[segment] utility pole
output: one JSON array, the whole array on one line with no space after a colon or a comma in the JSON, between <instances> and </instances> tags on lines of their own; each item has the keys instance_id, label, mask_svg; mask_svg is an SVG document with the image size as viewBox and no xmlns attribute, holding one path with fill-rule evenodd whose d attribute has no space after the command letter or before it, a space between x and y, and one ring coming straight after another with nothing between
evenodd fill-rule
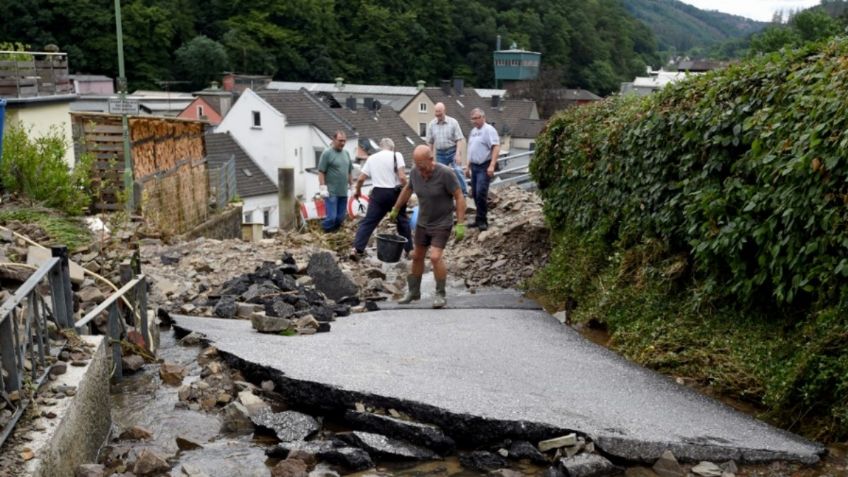
<instances>
[{"instance_id":1,"label":"utility pole","mask_svg":"<svg viewBox=\"0 0 848 477\"><path fill-rule=\"evenodd\" d=\"M127 195L126 207L128 212L131 213L135 210L133 183L133 164L129 140L129 133L127 113L126 108L122 106L122 124L124 159L124 190ZM126 104L127 88L127 82L124 63L121 12L120 0L114 0L115 10L119 75L118 81L119 93L119 98L122 105Z\"/></svg>"}]
</instances>

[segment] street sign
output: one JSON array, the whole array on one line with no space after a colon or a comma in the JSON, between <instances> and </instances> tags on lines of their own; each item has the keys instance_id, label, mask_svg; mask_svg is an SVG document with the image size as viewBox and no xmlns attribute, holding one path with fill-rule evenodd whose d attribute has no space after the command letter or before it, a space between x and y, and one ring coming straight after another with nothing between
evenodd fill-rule
<instances>
[{"instance_id":1,"label":"street sign","mask_svg":"<svg viewBox=\"0 0 848 477\"><path fill-rule=\"evenodd\" d=\"M108 100L108 110L110 114L116 114L139 115L139 102L136 100L113 98Z\"/></svg>"}]
</instances>

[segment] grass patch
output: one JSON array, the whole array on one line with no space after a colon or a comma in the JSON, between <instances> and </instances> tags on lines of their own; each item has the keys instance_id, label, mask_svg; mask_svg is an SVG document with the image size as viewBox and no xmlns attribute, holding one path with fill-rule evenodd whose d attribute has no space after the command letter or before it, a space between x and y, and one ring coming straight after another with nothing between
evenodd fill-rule
<instances>
[{"instance_id":1,"label":"grass patch","mask_svg":"<svg viewBox=\"0 0 848 477\"><path fill-rule=\"evenodd\" d=\"M6 225L15 220L24 224L32 224L42 228L49 238L49 243L40 243L44 246L59 244L66 245L70 251L86 246L91 242L92 237L87 227L79 218L66 216L54 210L34 208L13 208L0 210L0 224Z\"/></svg>"}]
</instances>

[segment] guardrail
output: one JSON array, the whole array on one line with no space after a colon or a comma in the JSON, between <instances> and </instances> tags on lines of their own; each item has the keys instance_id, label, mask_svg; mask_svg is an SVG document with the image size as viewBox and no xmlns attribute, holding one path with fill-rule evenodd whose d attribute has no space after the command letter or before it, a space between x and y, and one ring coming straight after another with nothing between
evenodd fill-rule
<instances>
[{"instance_id":1,"label":"guardrail","mask_svg":"<svg viewBox=\"0 0 848 477\"><path fill-rule=\"evenodd\" d=\"M123 378L121 338L126 335L126 324L139 327L145 343L144 349L150 352L150 344L147 315L147 278L143 275L138 275L119 289L73 325L80 334L90 334L90 322L102 314L100 313L108 312L108 330L113 363L113 369L112 378L119 379Z\"/></svg>"},{"instance_id":2,"label":"guardrail","mask_svg":"<svg viewBox=\"0 0 848 477\"><path fill-rule=\"evenodd\" d=\"M534 185L529 173L529 164L533 157L534 151L527 152L501 158L497 161L501 166L501 170L497 171L494 176L494 180L491 182L490 187L495 188L506 186L512 184L518 185L523 187L528 186L532 187ZM520 162L517 160L527 158L526 164L510 167L510 163Z\"/></svg>"},{"instance_id":3,"label":"guardrail","mask_svg":"<svg viewBox=\"0 0 848 477\"><path fill-rule=\"evenodd\" d=\"M24 393L25 388L38 389L48 376L50 368L48 357L56 358L62 346L52 353L48 332L48 318L59 330L74 329L80 334L91 334L90 323L104 312L108 312L109 344L111 348L114 367L113 377L119 379L123 376L121 364L121 339L126 333L126 324L139 327L144 338L144 348L149 352L151 346L148 329L147 312L147 281L145 275L138 275L96 307L78 322L73 321L73 304L67 247L53 247L53 257L42 264L0 307L0 398L13 414L0 430L0 447L4 443L31 402ZM46 279L50 303L40 294L39 289Z\"/></svg>"},{"instance_id":4,"label":"guardrail","mask_svg":"<svg viewBox=\"0 0 848 477\"><path fill-rule=\"evenodd\" d=\"M6 299L0 307L0 364L2 368L0 375L0 392L5 403L14 413L0 432L0 446L4 442L30 402L22 392L27 376L35 389L43 383L49 372L47 356L52 356L50 346L47 317L59 328L68 328L72 321L72 302L66 300L71 291L66 252L64 248L64 257L61 252L43 264L17 289L13 296ZM48 306L36 288L46 279L48 283L53 306ZM17 392L17 400L11 397ZM54 255L58 252L54 248Z\"/></svg>"}]
</instances>

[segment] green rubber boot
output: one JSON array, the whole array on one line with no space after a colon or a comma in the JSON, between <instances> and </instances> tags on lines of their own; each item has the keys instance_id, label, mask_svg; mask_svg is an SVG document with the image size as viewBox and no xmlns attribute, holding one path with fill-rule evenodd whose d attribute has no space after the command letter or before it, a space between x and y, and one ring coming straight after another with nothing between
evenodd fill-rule
<instances>
[{"instance_id":1,"label":"green rubber boot","mask_svg":"<svg viewBox=\"0 0 848 477\"><path fill-rule=\"evenodd\" d=\"M436 309L442 308L446 306L446 293L445 289L446 285L446 280L436 280L436 290L433 302L432 307Z\"/></svg>"},{"instance_id":2,"label":"green rubber boot","mask_svg":"<svg viewBox=\"0 0 848 477\"><path fill-rule=\"evenodd\" d=\"M408 285L408 289L405 295L397 302L400 304L409 304L410 302L419 300L421 297L420 290L422 278L421 276L408 275L407 280Z\"/></svg>"}]
</instances>

